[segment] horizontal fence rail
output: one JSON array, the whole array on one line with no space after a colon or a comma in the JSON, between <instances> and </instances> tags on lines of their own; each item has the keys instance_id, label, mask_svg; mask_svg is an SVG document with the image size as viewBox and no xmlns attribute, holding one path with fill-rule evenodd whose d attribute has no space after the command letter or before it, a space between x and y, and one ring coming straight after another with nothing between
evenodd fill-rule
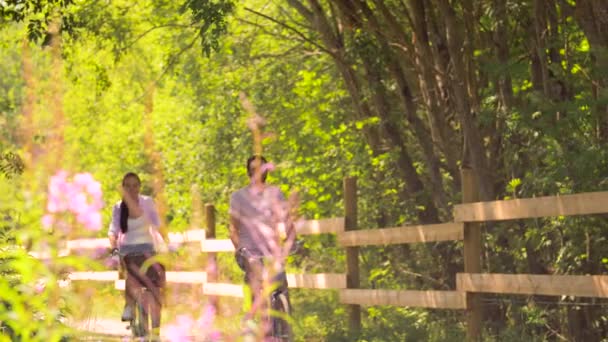
<instances>
[{"instance_id":1,"label":"horizontal fence rail","mask_svg":"<svg viewBox=\"0 0 608 342\"><path fill-rule=\"evenodd\" d=\"M240 298L244 298L243 285L234 284L228 283L207 283L203 285L203 294L211 296L224 296Z\"/></svg>"},{"instance_id":2,"label":"horizontal fence rail","mask_svg":"<svg viewBox=\"0 0 608 342\"><path fill-rule=\"evenodd\" d=\"M68 275L68 279L71 281L85 280L98 281L114 281L119 279L119 275L118 271L104 271L92 272L86 271L84 272L73 272Z\"/></svg>"},{"instance_id":3,"label":"horizontal fence rail","mask_svg":"<svg viewBox=\"0 0 608 342\"><path fill-rule=\"evenodd\" d=\"M67 240L66 247L68 253L78 249L93 249L110 248L110 244L108 238L92 238L88 239ZM169 243L175 243L180 244L192 242L205 241L205 231L202 229L196 229L183 232L173 232L168 234Z\"/></svg>"},{"instance_id":4,"label":"horizontal fence rail","mask_svg":"<svg viewBox=\"0 0 608 342\"><path fill-rule=\"evenodd\" d=\"M296 230L298 235L311 235L324 234L331 233L336 234L344 231L345 225L345 217L339 217L335 218L331 218L315 220L307 220L296 223Z\"/></svg>"},{"instance_id":5,"label":"horizontal fence rail","mask_svg":"<svg viewBox=\"0 0 608 342\"><path fill-rule=\"evenodd\" d=\"M346 274L340 274L330 273L322 274L297 274L287 273L286 276L289 284L289 288L322 289L341 289L346 288ZM221 287L223 283L213 283L207 282L207 276L206 272L182 271L184 272L166 271L167 282L172 283L203 284L213 284L217 287ZM117 271L101 271L99 272L74 272L70 274L68 279L74 281L115 281L120 279ZM117 288L122 290L122 285Z\"/></svg>"},{"instance_id":6,"label":"horizontal fence rail","mask_svg":"<svg viewBox=\"0 0 608 342\"><path fill-rule=\"evenodd\" d=\"M388 245L427 242L442 241L459 240L463 240L464 225L461 223L446 223L444 224L422 225L391 228L386 228L366 230L360 230L344 232L338 234L338 243L342 246Z\"/></svg>"},{"instance_id":7,"label":"horizontal fence rail","mask_svg":"<svg viewBox=\"0 0 608 342\"><path fill-rule=\"evenodd\" d=\"M349 289L344 289L339 292L340 302L344 304L357 304L366 306L383 305L430 308L453 309L466 309L466 303L465 293L456 291L426 291L404 290Z\"/></svg>"},{"instance_id":8,"label":"horizontal fence rail","mask_svg":"<svg viewBox=\"0 0 608 342\"><path fill-rule=\"evenodd\" d=\"M165 273L167 282L178 283L201 284L206 282L207 280L206 272L194 271L168 271ZM73 281L112 281L119 280L119 271L99 271L95 272L85 271L83 272L73 272L68 275L68 280Z\"/></svg>"},{"instance_id":9,"label":"horizontal fence rail","mask_svg":"<svg viewBox=\"0 0 608 342\"><path fill-rule=\"evenodd\" d=\"M201 242L201 251L206 253L213 252L233 252L235 251L233 243L230 239L209 239Z\"/></svg>"},{"instance_id":10,"label":"horizontal fence rail","mask_svg":"<svg viewBox=\"0 0 608 342\"><path fill-rule=\"evenodd\" d=\"M457 288L459 291L511 294L562 296L593 297L599 297L608 298L608 275L547 275L525 274L492 274L494 273L477 274L457 273Z\"/></svg>"},{"instance_id":11,"label":"horizontal fence rail","mask_svg":"<svg viewBox=\"0 0 608 342\"><path fill-rule=\"evenodd\" d=\"M591 192L577 194L550 196L531 198L484 202L478 202L454 205L454 221L459 222L480 222L531 218L596 214L608 213L608 192Z\"/></svg>"},{"instance_id":12,"label":"horizontal fence rail","mask_svg":"<svg viewBox=\"0 0 608 342\"><path fill-rule=\"evenodd\" d=\"M318 274L292 274L288 273L287 278L288 284L290 288L322 289L341 289L346 288L346 274L336 274L332 273Z\"/></svg>"}]
</instances>

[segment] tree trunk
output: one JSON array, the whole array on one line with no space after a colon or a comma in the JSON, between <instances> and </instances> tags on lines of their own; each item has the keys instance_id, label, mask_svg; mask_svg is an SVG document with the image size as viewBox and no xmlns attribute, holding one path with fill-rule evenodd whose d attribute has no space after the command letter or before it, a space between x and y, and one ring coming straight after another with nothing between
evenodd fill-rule
<instances>
[{"instance_id":1,"label":"tree trunk","mask_svg":"<svg viewBox=\"0 0 608 342\"><path fill-rule=\"evenodd\" d=\"M580 0L576 2L576 6L574 14L579 26L582 28L589 42L591 55L594 62L595 70L591 73L592 81L591 83L592 91L600 102L605 102L608 98L608 92L606 88L608 85L608 2L604 0ZM596 133L599 143L603 145L608 144L608 105L604 104L599 104L595 106L595 112L597 124Z\"/></svg>"},{"instance_id":2,"label":"tree trunk","mask_svg":"<svg viewBox=\"0 0 608 342\"><path fill-rule=\"evenodd\" d=\"M481 135L470 104L468 98L467 90L470 86L466 83L467 77L466 72L466 63L461 59L463 42L457 18L453 8L449 4L447 0L438 0L438 6L444 20L446 38L453 73L451 80L451 89L455 95L456 113L459 119L463 132L464 142L468 156L478 179L480 195L480 200L489 200L494 199L491 177L488 168L485 150ZM464 56L465 59L471 56Z\"/></svg>"},{"instance_id":3,"label":"tree trunk","mask_svg":"<svg viewBox=\"0 0 608 342\"><path fill-rule=\"evenodd\" d=\"M430 46L428 35L425 10L424 1L420 0L410 0L410 6L412 9L412 29L414 36L416 56L413 62L418 67L419 73L420 92L426 106L427 115L432 139L442 152L446 159L448 171L454 180L453 189L457 192L460 188L460 173L457 166L459 152L455 143L447 121L440 107L440 94L434 73L435 68L433 56ZM383 11L385 17L389 18L393 15L382 4L382 0L377 0L378 5ZM404 36L404 34L399 34L399 36Z\"/></svg>"},{"instance_id":4,"label":"tree trunk","mask_svg":"<svg viewBox=\"0 0 608 342\"><path fill-rule=\"evenodd\" d=\"M312 26L320 33L321 39L330 52L334 59L351 97L354 106L360 118L368 118L373 117L373 112L360 85L356 72L347 58L343 43L335 33L328 21L321 5L317 0L309 0L310 10L297 0L288 0L290 5L300 12L301 15L308 19ZM438 216L437 209L429 200L424 198L424 185L417 173L412 160L407 150L396 145L400 149L398 154L397 167L403 175L407 188L407 196L415 195L418 202L419 201L426 207L422 210L418 211L418 218L421 223L438 222ZM391 140L405 146L396 128L390 125L383 127L388 128L387 132Z\"/></svg>"}]
</instances>

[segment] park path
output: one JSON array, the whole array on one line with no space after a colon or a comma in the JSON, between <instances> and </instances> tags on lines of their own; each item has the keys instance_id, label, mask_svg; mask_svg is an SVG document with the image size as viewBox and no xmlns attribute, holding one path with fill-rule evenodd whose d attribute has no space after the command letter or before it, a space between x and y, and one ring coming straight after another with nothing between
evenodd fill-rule
<instances>
[{"instance_id":1,"label":"park path","mask_svg":"<svg viewBox=\"0 0 608 342\"><path fill-rule=\"evenodd\" d=\"M105 333L118 336L125 335L130 335L130 330L127 330L128 322L122 322L119 320L114 319L98 318L92 318L88 320L75 323L74 327L80 330L93 332L98 333Z\"/></svg>"},{"instance_id":2,"label":"park path","mask_svg":"<svg viewBox=\"0 0 608 342\"><path fill-rule=\"evenodd\" d=\"M85 339L88 341L131 341L131 331L127 329L128 323L116 319L100 318L92 318L86 321L76 322L71 326L81 331L86 331L92 334ZM164 337L162 326L161 329L161 341L168 341L165 335Z\"/></svg>"}]
</instances>

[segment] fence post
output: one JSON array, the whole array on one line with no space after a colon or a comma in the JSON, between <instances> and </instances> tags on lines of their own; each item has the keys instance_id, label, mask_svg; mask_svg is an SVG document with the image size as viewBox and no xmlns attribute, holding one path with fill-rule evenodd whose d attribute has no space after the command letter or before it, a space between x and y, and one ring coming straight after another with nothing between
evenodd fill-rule
<instances>
[{"instance_id":1,"label":"fence post","mask_svg":"<svg viewBox=\"0 0 608 342\"><path fill-rule=\"evenodd\" d=\"M205 239L216 239L216 228L215 209L213 204L205 204L205 214L206 224ZM218 276L217 258L214 252L207 253L206 266L206 283L212 282L213 283L217 282ZM219 306L219 296L210 296L209 300L210 304L214 306L216 312L218 312Z\"/></svg>"},{"instance_id":2,"label":"fence post","mask_svg":"<svg viewBox=\"0 0 608 342\"><path fill-rule=\"evenodd\" d=\"M478 223L468 223L464 222L464 273L481 273L481 225ZM482 310L480 294L466 292L467 310L466 309L467 322L467 341L481 341ZM462 192L462 203L478 202L479 198L479 194L473 170L469 168L461 168Z\"/></svg>"},{"instance_id":3,"label":"fence post","mask_svg":"<svg viewBox=\"0 0 608 342\"><path fill-rule=\"evenodd\" d=\"M357 230L357 181L356 177L346 177L343 182L344 194L344 199L345 231ZM360 248L356 247L346 247L346 268L347 288L351 289L355 289L360 287L358 256ZM360 305L348 304L349 314L349 327L354 334L359 334L361 327L361 314Z\"/></svg>"}]
</instances>

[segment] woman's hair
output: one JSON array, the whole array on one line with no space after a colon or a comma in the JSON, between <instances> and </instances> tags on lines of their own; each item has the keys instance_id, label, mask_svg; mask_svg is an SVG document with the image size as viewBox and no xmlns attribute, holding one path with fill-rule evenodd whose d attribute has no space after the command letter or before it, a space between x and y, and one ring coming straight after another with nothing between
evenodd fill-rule
<instances>
[{"instance_id":1,"label":"woman's hair","mask_svg":"<svg viewBox=\"0 0 608 342\"><path fill-rule=\"evenodd\" d=\"M128 217L129 213L127 203L123 200L122 199L120 206L120 228L122 233L126 233L128 230ZM141 181L139 177L136 173L132 172L128 172L128 173L124 175L122 182L122 186L124 186L127 179L131 177L135 178L141 185Z\"/></svg>"}]
</instances>

